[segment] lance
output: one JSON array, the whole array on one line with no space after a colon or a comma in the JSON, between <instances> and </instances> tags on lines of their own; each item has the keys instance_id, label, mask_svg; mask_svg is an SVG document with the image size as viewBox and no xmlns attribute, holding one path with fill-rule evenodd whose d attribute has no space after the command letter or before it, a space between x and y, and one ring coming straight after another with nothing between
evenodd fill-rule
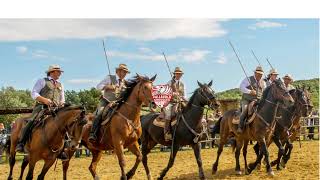
<instances>
[{"instance_id":1,"label":"lance","mask_svg":"<svg viewBox=\"0 0 320 180\"><path fill-rule=\"evenodd\" d=\"M270 62L269 61L267 57L266 59L271 68L274 69Z\"/></svg>"},{"instance_id":2,"label":"lance","mask_svg":"<svg viewBox=\"0 0 320 180\"><path fill-rule=\"evenodd\" d=\"M244 68L238 55L235 50L235 49L230 40L229 39L229 43L233 50L237 58L239 63L240 63L240 65L248 81L252 89L254 89L252 85L251 86L251 82Z\"/></svg>"},{"instance_id":3,"label":"lance","mask_svg":"<svg viewBox=\"0 0 320 180\"><path fill-rule=\"evenodd\" d=\"M259 66L263 67L262 66L259 60L255 54L253 50L251 50L252 53L259 65ZM266 75L263 76L267 79Z\"/></svg>"},{"instance_id":4,"label":"lance","mask_svg":"<svg viewBox=\"0 0 320 180\"><path fill-rule=\"evenodd\" d=\"M164 52L162 53L163 55L165 60L169 73L171 77L172 79L173 77L172 72L171 71L167 60Z\"/></svg>"},{"instance_id":5,"label":"lance","mask_svg":"<svg viewBox=\"0 0 320 180\"><path fill-rule=\"evenodd\" d=\"M102 40L103 44L104 52L107 63L109 75L111 78L111 73L109 64L108 59L106 52L104 41L105 40Z\"/></svg>"}]
</instances>

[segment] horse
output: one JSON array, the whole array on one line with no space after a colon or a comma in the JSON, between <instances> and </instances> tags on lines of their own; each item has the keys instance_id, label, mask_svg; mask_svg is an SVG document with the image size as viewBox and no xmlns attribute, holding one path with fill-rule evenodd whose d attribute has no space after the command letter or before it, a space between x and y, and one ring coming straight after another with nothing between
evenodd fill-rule
<instances>
[{"instance_id":1,"label":"horse","mask_svg":"<svg viewBox=\"0 0 320 180\"><path fill-rule=\"evenodd\" d=\"M101 137L100 141L94 143L90 142L88 138L90 133L91 125L85 126L83 131L82 144L92 152L92 160L89 169L94 179L100 179L96 172L96 168L102 156L102 152L106 150L114 150L118 158L120 169L121 167L121 180L130 179L134 175L140 161L141 161L142 157L139 147L138 140L142 133L140 118L142 104L148 105L153 102L152 93L152 88L156 75L151 78L141 76L137 74L137 76L133 79L128 81L126 85L128 87L121 94L118 101L119 105L117 107L115 112L108 123L102 126L99 133ZM124 148L128 148L136 157L135 164L127 174L125 172L125 161L123 151ZM67 172L69 164L68 160L63 163L63 169L64 179L67 179ZM68 153L73 154L73 150Z\"/></svg>"},{"instance_id":2,"label":"horse","mask_svg":"<svg viewBox=\"0 0 320 180\"><path fill-rule=\"evenodd\" d=\"M159 113L151 113L141 117L142 129L143 130L141 139L142 153L142 160L147 176L149 180L151 179L151 174L147 162L147 155L155 145L160 144L167 146L171 146L171 152L169 161L166 168L161 172L159 179L163 179L166 174L173 165L177 153L180 147L186 145L191 145L193 149L196 159L199 170L199 175L200 179L205 179L200 152L200 145L198 141L201 135L200 130L201 132L201 121L206 104L212 108L218 108L219 105L216 99L216 96L211 88L212 84L212 80L207 84L202 84L198 82L199 87L195 90L188 103L176 117L177 123L171 128L175 129L173 132L173 141L165 141L164 136L164 131L162 127L155 126L153 123L159 117Z\"/></svg>"},{"instance_id":3,"label":"horse","mask_svg":"<svg viewBox=\"0 0 320 180\"><path fill-rule=\"evenodd\" d=\"M45 163L44 164L41 172L37 179L44 179L47 172L56 160L58 155L63 151L65 134L68 133L70 140L70 147L75 149L81 139L82 129L87 122L85 118L85 110L83 106L66 106L57 109L49 116L43 119L43 123L38 126L34 128L33 132L32 132L30 141L26 144L25 148L28 152L28 154L24 159L21 166L21 171L19 179L22 179L24 170L29 163L29 170L26 179L31 180L33 177L33 173L35 165L39 160L43 159ZM9 162L10 164L10 172L7 180L12 180L12 173L15 162L15 156L16 154L15 149L22 129L25 125L25 121L30 117L23 117L16 120L12 129L11 137Z\"/></svg>"},{"instance_id":4,"label":"horse","mask_svg":"<svg viewBox=\"0 0 320 180\"><path fill-rule=\"evenodd\" d=\"M285 165L290 158L290 156L293 146L291 141L291 137L293 138L297 137L295 135L298 129L297 126L300 126L300 118L308 116L312 112L312 107L310 99L310 94L306 88L301 89L298 87L297 89L293 89L289 91L290 95L292 96L295 102L293 106L287 108L280 106L279 113L281 119L277 120L274 133L272 140L267 143L268 147L274 141L278 148L278 158L271 162L271 166L277 165L277 170L280 170L285 167ZM258 155L259 153L259 143L254 146L255 153ZM283 147L284 144L285 150Z\"/></svg>"},{"instance_id":5,"label":"horse","mask_svg":"<svg viewBox=\"0 0 320 180\"><path fill-rule=\"evenodd\" d=\"M257 108L253 115L254 116L247 119L253 118L253 120L246 128L243 133L237 133L237 124L232 123L235 120L239 120L240 112L236 109L230 110L224 113L223 117L218 121L217 128L215 128L215 131L220 131L220 144L217 153L217 157L215 162L212 167L212 173L215 174L218 166L219 158L223 150L224 145L227 141L229 137L234 136L235 138L235 143L234 148L236 149L235 153L236 163L235 172L239 175L242 173L240 169L239 159L240 153L242 146L244 146L243 150L243 154L245 162L245 170L246 174L250 174L254 168L255 168L256 164L249 164L248 168L246 157L247 151L246 151L249 140L256 140L259 144L262 149L262 152L257 160L259 162L264 154L266 160L267 166L267 171L269 175L273 176L274 174L270 165L269 160L269 153L266 144L266 142L274 126L274 118L276 111L278 107L278 103L284 103L288 105L293 103L294 101L286 89L283 83L279 78L274 83L265 89L261 99L257 106Z\"/></svg>"}]
</instances>

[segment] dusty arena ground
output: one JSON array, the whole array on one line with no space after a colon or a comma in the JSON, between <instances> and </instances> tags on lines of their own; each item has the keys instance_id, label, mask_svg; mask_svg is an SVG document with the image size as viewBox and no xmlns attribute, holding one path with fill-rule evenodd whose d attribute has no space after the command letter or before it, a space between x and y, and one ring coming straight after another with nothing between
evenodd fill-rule
<instances>
[{"instance_id":1,"label":"dusty arena ground","mask_svg":"<svg viewBox=\"0 0 320 180\"><path fill-rule=\"evenodd\" d=\"M272 179L280 179L278 180L289 179L295 180L298 179L306 179L308 180L319 179L319 141L302 141L302 148L299 148L299 143L295 142L292 157L287 166L287 168L281 171L275 171L275 177ZM217 148L211 149L206 149L202 150L203 165L205 170L205 174L208 179L250 179L254 180L261 179L269 179L264 168L255 171L249 176L244 175L238 176L234 175L235 160L231 148L224 148L224 151L221 157L217 175L211 175L211 168L216 156ZM198 169L193 154L194 153L190 150L179 151L174 165L168 173L165 179L184 179L189 180L194 179L198 179ZM119 179L119 168L117 159L115 155L104 155L98 166L98 173L102 180L109 179ZM91 159L92 158L82 158L72 159L68 174L68 178L72 180L83 180L92 179L88 169ZM159 152L157 150L149 155L149 164L153 177L156 178L160 172L166 165L169 157L169 152ZM52 167L46 176L46 179L62 179L62 171L61 162L58 162L55 172ZM9 171L8 164L0 164L0 179L6 179ZM133 179L146 179L145 172L142 163L138 169L136 174ZM127 169L133 165L134 161L134 156L128 153L125 155L127 162ZM21 161L16 163L14 171L14 179L17 179L20 169ZM248 156L249 162L253 161L255 157L253 154L252 146L249 146L249 152ZM271 159L275 159L276 155L275 147L273 144L270 148ZM36 166L35 175L35 179L39 173L42 166L42 162ZM243 170L243 159L241 154L241 167Z\"/></svg>"}]
</instances>

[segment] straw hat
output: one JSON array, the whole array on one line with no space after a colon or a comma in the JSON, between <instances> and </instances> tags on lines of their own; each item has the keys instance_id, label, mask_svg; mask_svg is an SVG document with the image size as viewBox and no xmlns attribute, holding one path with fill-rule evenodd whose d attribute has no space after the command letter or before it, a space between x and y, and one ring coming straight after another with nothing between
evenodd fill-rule
<instances>
[{"instance_id":1,"label":"straw hat","mask_svg":"<svg viewBox=\"0 0 320 180\"><path fill-rule=\"evenodd\" d=\"M269 72L269 75L279 75L277 72L277 70L272 68Z\"/></svg>"},{"instance_id":2,"label":"straw hat","mask_svg":"<svg viewBox=\"0 0 320 180\"><path fill-rule=\"evenodd\" d=\"M63 69L62 71L59 65L50 65L47 71L45 72L47 73L54 72L52 71L57 71L64 72Z\"/></svg>"},{"instance_id":3,"label":"straw hat","mask_svg":"<svg viewBox=\"0 0 320 180\"><path fill-rule=\"evenodd\" d=\"M287 79L293 81L293 79L291 75L290 74L286 74L283 78L283 79Z\"/></svg>"},{"instance_id":4,"label":"straw hat","mask_svg":"<svg viewBox=\"0 0 320 180\"><path fill-rule=\"evenodd\" d=\"M182 70L181 71L180 67L176 67L173 73L176 74L184 74Z\"/></svg>"},{"instance_id":5,"label":"straw hat","mask_svg":"<svg viewBox=\"0 0 320 180\"><path fill-rule=\"evenodd\" d=\"M128 69L127 65L125 64L119 64L119 65L116 69L116 71L121 70L123 70L127 72L127 73L131 73L130 72Z\"/></svg>"},{"instance_id":6,"label":"straw hat","mask_svg":"<svg viewBox=\"0 0 320 180\"><path fill-rule=\"evenodd\" d=\"M257 66L257 67L254 72L260 74L262 74L263 76L264 72L261 66Z\"/></svg>"}]
</instances>

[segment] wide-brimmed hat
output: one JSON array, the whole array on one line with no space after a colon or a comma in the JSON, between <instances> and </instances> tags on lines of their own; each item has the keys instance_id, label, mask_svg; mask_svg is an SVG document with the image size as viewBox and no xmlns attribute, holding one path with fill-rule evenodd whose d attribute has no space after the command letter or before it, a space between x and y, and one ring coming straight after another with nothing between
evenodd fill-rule
<instances>
[{"instance_id":1,"label":"wide-brimmed hat","mask_svg":"<svg viewBox=\"0 0 320 180\"><path fill-rule=\"evenodd\" d=\"M176 67L173 73L176 74L184 74L180 67Z\"/></svg>"},{"instance_id":2,"label":"wide-brimmed hat","mask_svg":"<svg viewBox=\"0 0 320 180\"><path fill-rule=\"evenodd\" d=\"M254 72L260 74L262 74L263 76L264 72L261 66L257 66L257 67Z\"/></svg>"},{"instance_id":3,"label":"wide-brimmed hat","mask_svg":"<svg viewBox=\"0 0 320 180\"><path fill-rule=\"evenodd\" d=\"M272 68L269 72L269 75L279 75L277 71L277 70Z\"/></svg>"},{"instance_id":4,"label":"wide-brimmed hat","mask_svg":"<svg viewBox=\"0 0 320 180\"><path fill-rule=\"evenodd\" d=\"M127 72L127 73L131 73L130 72L128 69L127 65L125 64L119 64L119 65L116 69L116 71L121 70L123 70Z\"/></svg>"},{"instance_id":5,"label":"wide-brimmed hat","mask_svg":"<svg viewBox=\"0 0 320 180\"><path fill-rule=\"evenodd\" d=\"M290 74L286 74L283 78L284 79L288 79L292 81L293 81L293 79L291 75Z\"/></svg>"},{"instance_id":6,"label":"wide-brimmed hat","mask_svg":"<svg viewBox=\"0 0 320 180\"><path fill-rule=\"evenodd\" d=\"M59 65L50 65L47 71L45 72L47 73L54 72L52 71L57 71L64 72L60 67Z\"/></svg>"}]
</instances>

